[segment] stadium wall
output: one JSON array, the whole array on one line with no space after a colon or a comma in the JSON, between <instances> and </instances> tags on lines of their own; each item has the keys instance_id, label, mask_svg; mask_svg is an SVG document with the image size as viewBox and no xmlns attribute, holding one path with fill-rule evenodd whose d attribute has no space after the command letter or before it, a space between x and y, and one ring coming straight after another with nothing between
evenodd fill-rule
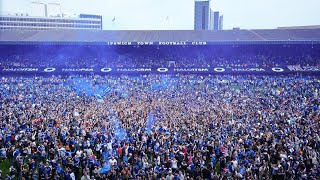
<instances>
[{"instance_id":1,"label":"stadium wall","mask_svg":"<svg viewBox=\"0 0 320 180\"><path fill-rule=\"evenodd\" d=\"M128 75L151 74L190 74L213 75L223 75L227 74L238 75L249 74L262 75L280 75L297 74L316 75L320 75L320 66L312 66L292 65L289 66L264 68L248 67L242 68L244 67L217 67L205 68L201 67L197 68L181 68L159 67L148 68L138 67L133 68L129 67L118 68L114 67L99 67L91 68L85 67L81 68L61 67L50 67L44 68L30 67L16 68L18 67L0 68L0 75L50 75L48 76L57 75Z\"/></svg>"}]
</instances>

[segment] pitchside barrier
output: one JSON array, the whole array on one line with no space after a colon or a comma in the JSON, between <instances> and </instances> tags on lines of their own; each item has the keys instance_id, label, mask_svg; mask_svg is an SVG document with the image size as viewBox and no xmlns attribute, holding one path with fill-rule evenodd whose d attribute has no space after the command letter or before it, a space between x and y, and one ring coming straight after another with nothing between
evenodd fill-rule
<instances>
[{"instance_id":1,"label":"pitchside barrier","mask_svg":"<svg viewBox=\"0 0 320 180\"><path fill-rule=\"evenodd\" d=\"M268 74L272 75L291 74L301 74L320 75L320 66L309 66L293 65L288 66L280 67L265 67L261 68L253 67L213 67L205 68L201 67L187 68L159 67L149 68L138 68L140 67L132 68L131 67L125 68L107 67L85 68L87 67L79 68L75 68L63 67L65 68L57 67L28 68L26 67L22 68L18 67L4 68L0 68L0 74L5 75L57 75L80 74L88 74L111 75L119 75L124 74L128 75L133 74L210 74L214 75L225 74Z\"/></svg>"}]
</instances>

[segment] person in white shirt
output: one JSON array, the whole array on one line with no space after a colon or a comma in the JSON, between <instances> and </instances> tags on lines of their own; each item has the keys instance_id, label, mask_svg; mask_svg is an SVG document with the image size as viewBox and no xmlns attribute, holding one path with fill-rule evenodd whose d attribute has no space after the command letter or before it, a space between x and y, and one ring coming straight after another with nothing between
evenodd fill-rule
<instances>
[{"instance_id":1,"label":"person in white shirt","mask_svg":"<svg viewBox=\"0 0 320 180\"><path fill-rule=\"evenodd\" d=\"M87 156L91 156L93 153L92 149L90 148L88 149L85 150L85 151L87 155Z\"/></svg>"},{"instance_id":2,"label":"person in white shirt","mask_svg":"<svg viewBox=\"0 0 320 180\"><path fill-rule=\"evenodd\" d=\"M90 180L90 177L85 171L83 175L81 178L81 180Z\"/></svg>"},{"instance_id":3,"label":"person in white shirt","mask_svg":"<svg viewBox=\"0 0 320 180\"><path fill-rule=\"evenodd\" d=\"M111 140L108 144L107 142L107 149L109 154L113 153L112 152L112 142Z\"/></svg>"},{"instance_id":4,"label":"person in white shirt","mask_svg":"<svg viewBox=\"0 0 320 180\"><path fill-rule=\"evenodd\" d=\"M177 169L178 169L177 161L174 157L172 161L171 160L172 165L172 169L176 170Z\"/></svg>"},{"instance_id":5,"label":"person in white shirt","mask_svg":"<svg viewBox=\"0 0 320 180\"><path fill-rule=\"evenodd\" d=\"M110 160L109 161L110 165L112 166L116 166L117 164L117 160L112 156Z\"/></svg>"},{"instance_id":6,"label":"person in white shirt","mask_svg":"<svg viewBox=\"0 0 320 180\"><path fill-rule=\"evenodd\" d=\"M81 158L82 152L79 148L76 153L76 154L79 158L80 156Z\"/></svg>"},{"instance_id":7,"label":"person in white shirt","mask_svg":"<svg viewBox=\"0 0 320 180\"><path fill-rule=\"evenodd\" d=\"M166 180L173 180L174 179L174 175L173 175L171 170L170 170L168 175L166 176Z\"/></svg>"},{"instance_id":8,"label":"person in white shirt","mask_svg":"<svg viewBox=\"0 0 320 180\"><path fill-rule=\"evenodd\" d=\"M181 171L179 171L179 175L178 176L179 180L184 180L185 178L185 176L183 172Z\"/></svg>"},{"instance_id":9,"label":"person in white shirt","mask_svg":"<svg viewBox=\"0 0 320 180\"><path fill-rule=\"evenodd\" d=\"M71 180L75 180L75 176L74 172L71 172L70 176Z\"/></svg>"}]
</instances>

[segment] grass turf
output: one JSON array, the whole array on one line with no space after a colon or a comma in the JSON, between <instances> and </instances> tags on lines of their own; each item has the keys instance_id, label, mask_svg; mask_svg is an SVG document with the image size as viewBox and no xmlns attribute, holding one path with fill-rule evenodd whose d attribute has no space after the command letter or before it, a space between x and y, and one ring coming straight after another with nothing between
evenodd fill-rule
<instances>
[{"instance_id":1,"label":"grass turf","mask_svg":"<svg viewBox=\"0 0 320 180\"><path fill-rule=\"evenodd\" d=\"M0 169L2 172L2 178L5 179L6 175L10 173L9 172L10 164L8 159L4 159L6 160L0 160Z\"/></svg>"}]
</instances>

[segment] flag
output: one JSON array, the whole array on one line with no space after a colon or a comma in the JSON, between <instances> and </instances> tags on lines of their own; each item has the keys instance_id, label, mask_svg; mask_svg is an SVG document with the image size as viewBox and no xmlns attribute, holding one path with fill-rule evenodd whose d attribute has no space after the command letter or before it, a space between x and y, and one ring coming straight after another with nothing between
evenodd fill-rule
<instances>
[{"instance_id":1,"label":"flag","mask_svg":"<svg viewBox=\"0 0 320 180\"><path fill-rule=\"evenodd\" d=\"M106 87L104 91L103 91L105 95L109 93L111 90L111 88L110 87Z\"/></svg>"},{"instance_id":2,"label":"flag","mask_svg":"<svg viewBox=\"0 0 320 180\"><path fill-rule=\"evenodd\" d=\"M112 20L113 23L115 20L115 16Z\"/></svg>"},{"instance_id":3,"label":"flag","mask_svg":"<svg viewBox=\"0 0 320 180\"><path fill-rule=\"evenodd\" d=\"M104 101L101 95L97 94L96 95L97 101L101 103L101 102L105 102Z\"/></svg>"},{"instance_id":4,"label":"flag","mask_svg":"<svg viewBox=\"0 0 320 180\"><path fill-rule=\"evenodd\" d=\"M107 162L107 164L106 162L102 168L101 168L100 172L101 174L105 174L111 170L110 164Z\"/></svg>"}]
</instances>

